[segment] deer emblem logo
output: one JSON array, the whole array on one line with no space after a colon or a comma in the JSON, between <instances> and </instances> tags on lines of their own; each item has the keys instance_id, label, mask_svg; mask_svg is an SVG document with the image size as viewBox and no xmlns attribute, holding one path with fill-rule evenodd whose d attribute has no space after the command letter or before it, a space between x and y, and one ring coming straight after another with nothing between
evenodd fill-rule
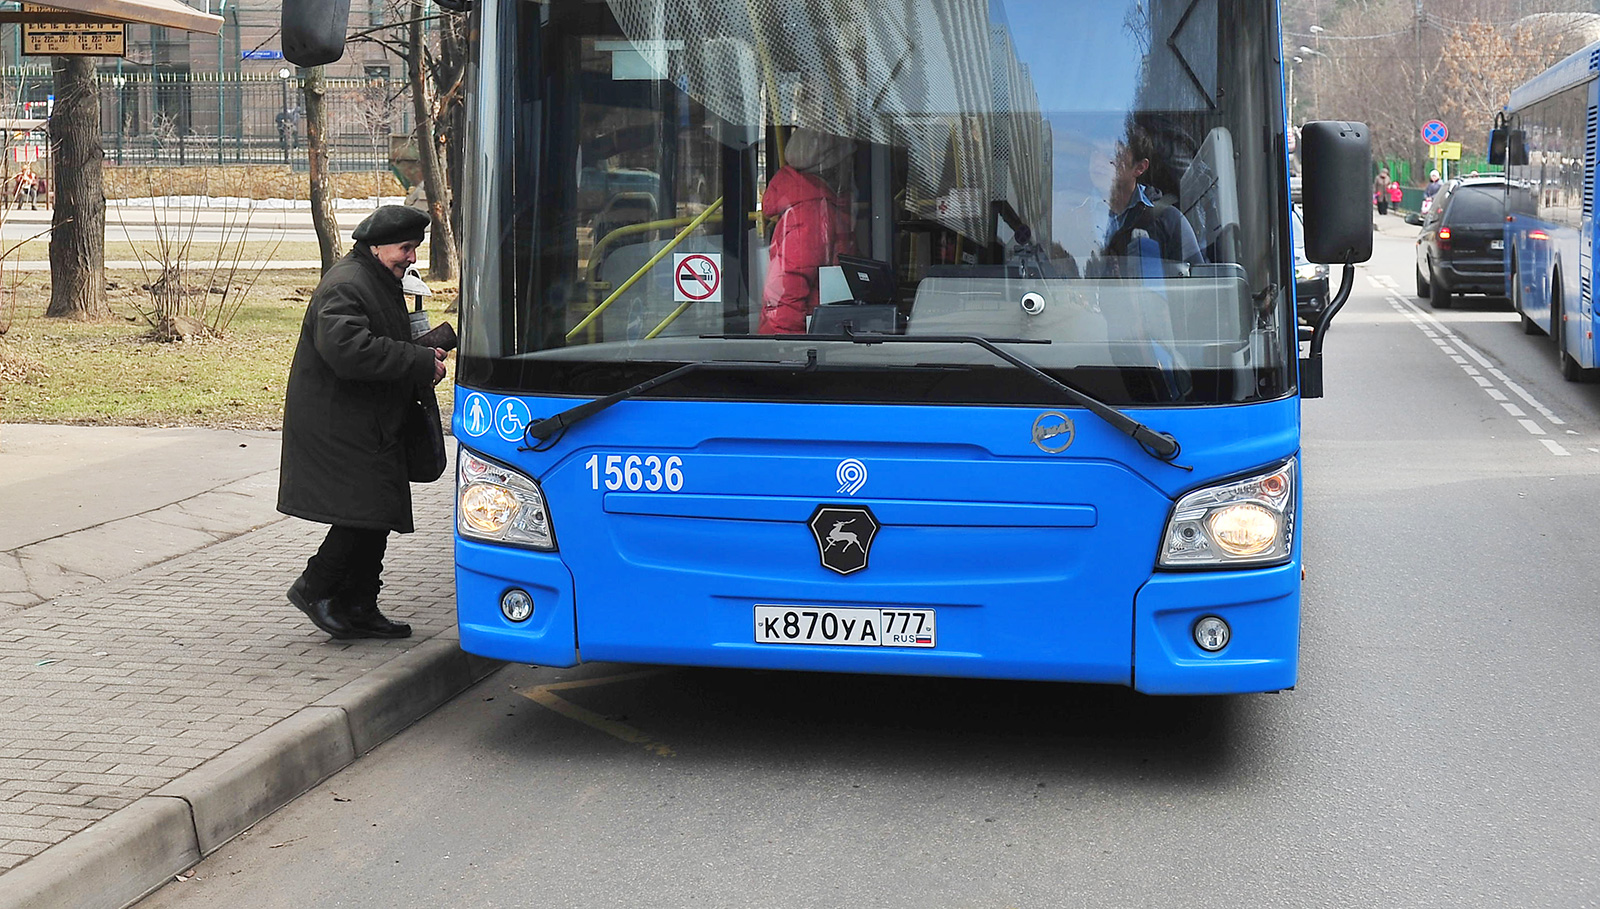
<instances>
[{"instance_id":1,"label":"deer emblem logo","mask_svg":"<svg viewBox=\"0 0 1600 909\"><path fill-rule=\"evenodd\" d=\"M829 549L837 543L842 543L848 546L852 545L860 549L861 545L856 533L841 530L854 521L839 521L833 523L832 529L827 535L824 549Z\"/></svg>"},{"instance_id":2,"label":"deer emblem logo","mask_svg":"<svg viewBox=\"0 0 1600 909\"><path fill-rule=\"evenodd\" d=\"M819 506L808 523L816 542L822 566L840 574L849 574L866 568L873 540L881 526L867 508L855 506L849 507Z\"/></svg>"}]
</instances>

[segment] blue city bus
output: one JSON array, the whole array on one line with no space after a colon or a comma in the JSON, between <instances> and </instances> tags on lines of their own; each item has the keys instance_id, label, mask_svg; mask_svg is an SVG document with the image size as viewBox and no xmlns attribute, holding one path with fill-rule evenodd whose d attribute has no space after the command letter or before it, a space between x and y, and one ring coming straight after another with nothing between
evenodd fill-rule
<instances>
[{"instance_id":1,"label":"blue city bus","mask_svg":"<svg viewBox=\"0 0 1600 909\"><path fill-rule=\"evenodd\" d=\"M1108 683L1162 695L1285 690L1298 679L1302 545L1301 398L1320 394L1321 323L1304 362L1296 320L1278 5L1244 0L900 0L819 4L784 0L479 0L474 10L460 336L452 430L458 445L455 557L460 643L471 654L554 667L589 661ZM1370 255L1369 144L1360 124L1326 124L1323 158L1311 124L1305 141L1306 233L1312 260L1346 265Z\"/></svg>"},{"instance_id":2,"label":"blue city bus","mask_svg":"<svg viewBox=\"0 0 1600 909\"><path fill-rule=\"evenodd\" d=\"M1593 259L1594 164L1596 151L1597 76L1600 72L1599 41L1575 53L1513 91L1491 134L1490 161L1506 165L1505 263L1509 296L1526 332L1544 331L1553 339L1559 371L1570 382L1588 378L1600 364L1592 303L1591 270Z\"/></svg>"}]
</instances>

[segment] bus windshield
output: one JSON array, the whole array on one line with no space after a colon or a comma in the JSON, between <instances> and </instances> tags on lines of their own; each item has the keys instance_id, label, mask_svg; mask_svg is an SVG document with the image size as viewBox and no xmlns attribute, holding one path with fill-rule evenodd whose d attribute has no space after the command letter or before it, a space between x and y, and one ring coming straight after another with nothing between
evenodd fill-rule
<instances>
[{"instance_id":1,"label":"bus windshield","mask_svg":"<svg viewBox=\"0 0 1600 909\"><path fill-rule=\"evenodd\" d=\"M1295 374L1284 146L1275 21L1245 0L884 0L872 3L744 0L512 0L482 6L466 236L459 383L518 394L604 395L692 362L729 361L653 394L702 398L804 402L1059 403L1048 386L977 345L944 340L953 335L990 339L1069 385L1114 405L1192 406L1266 401L1292 394ZM849 334L896 334L927 343L850 344ZM741 369L736 364L788 363L795 370Z\"/></svg>"}]
</instances>

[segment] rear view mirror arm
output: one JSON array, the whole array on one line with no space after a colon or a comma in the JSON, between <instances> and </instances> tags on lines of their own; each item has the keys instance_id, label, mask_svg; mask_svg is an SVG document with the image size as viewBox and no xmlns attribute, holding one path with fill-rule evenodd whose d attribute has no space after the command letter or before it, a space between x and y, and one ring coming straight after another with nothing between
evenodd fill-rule
<instances>
[{"instance_id":1,"label":"rear view mirror arm","mask_svg":"<svg viewBox=\"0 0 1600 909\"><path fill-rule=\"evenodd\" d=\"M1340 287L1315 325L1310 341L1309 356L1300 359L1301 387L1301 398L1314 398L1323 396L1322 348L1326 333L1334 317L1347 300L1354 283L1354 264L1350 255L1343 265Z\"/></svg>"}]
</instances>

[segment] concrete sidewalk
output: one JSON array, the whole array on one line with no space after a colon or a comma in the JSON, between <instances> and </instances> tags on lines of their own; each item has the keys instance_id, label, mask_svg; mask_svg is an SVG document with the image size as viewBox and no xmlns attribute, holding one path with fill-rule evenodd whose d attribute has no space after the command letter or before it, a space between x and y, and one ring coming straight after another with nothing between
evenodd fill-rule
<instances>
[{"instance_id":1,"label":"concrete sidewalk","mask_svg":"<svg viewBox=\"0 0 1600 909\"><path fill-rule=\"evenodd\" d=\"M415 487L418 533L390 538L382 605L386 614L414 625L411 640L332 642L284 600L284 592L319 541L324 528L276 513L277 433L181 429L97 428L0 424L0 909L120 907L132 902L496 668L460 652L454 632L450 473L434 484Z\"/></svg>"}]
</instances>

